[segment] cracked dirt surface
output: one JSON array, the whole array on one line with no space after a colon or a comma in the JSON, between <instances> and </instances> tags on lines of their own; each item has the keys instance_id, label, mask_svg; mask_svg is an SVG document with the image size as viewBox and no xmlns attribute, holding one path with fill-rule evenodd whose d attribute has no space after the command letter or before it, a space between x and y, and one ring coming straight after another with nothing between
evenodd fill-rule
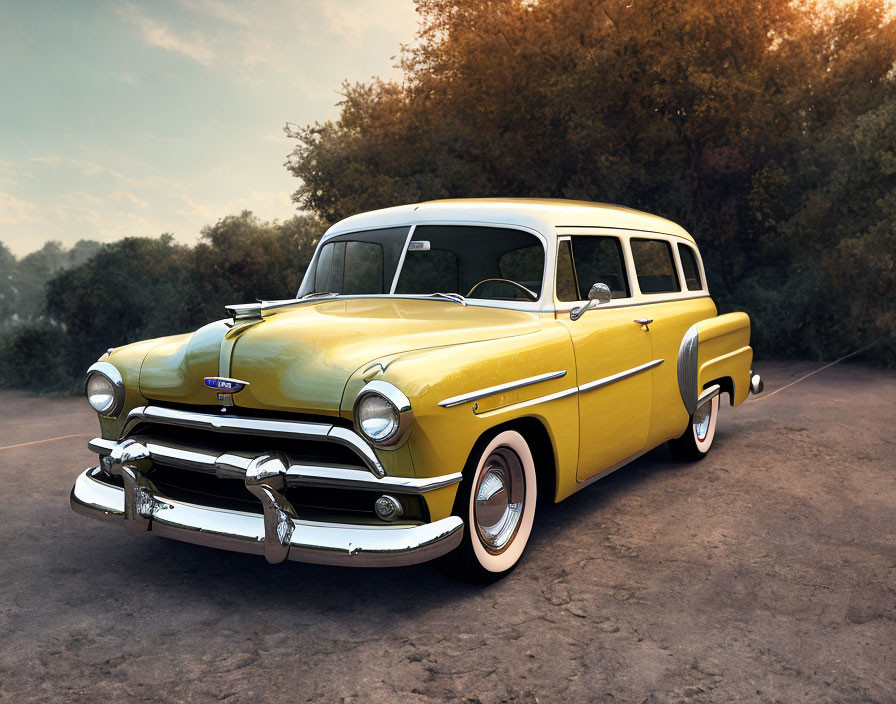
<instances>
[{"instance_id":1,"label":"cracked dirt surface","mask_svg":"<svg viewBox=\"0 0 896 704\"><path fill-rule=\"evenodd\" d=\"M97 430L96 418L82 399L40 399L14 393L0 393L0 447L70 434L83 436L0 450L0 702L455 702L812 702L895 702L896 688L896 373L843 363L768 399L722 410L714 450L702 463L675 464L663 447L556 506L542 506L525 560L510 577L486 589L448 581L430 566L365 571L288 563L272 568L263 558L223 552L143 535L129 539L121 529L76 515L68 507L68 492L76 474L95 460L84 444ZM758 363L769 393L815 367L812 363Z\"/></svg>"}]
</instances>

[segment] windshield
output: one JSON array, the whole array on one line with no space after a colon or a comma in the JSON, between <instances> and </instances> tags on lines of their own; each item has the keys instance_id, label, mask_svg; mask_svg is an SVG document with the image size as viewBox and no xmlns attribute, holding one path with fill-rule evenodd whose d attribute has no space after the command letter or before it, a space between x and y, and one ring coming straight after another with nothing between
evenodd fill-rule
<instances>
[{"instance_id":1,"label":"windshield","mask_svg":"<svg viewBox=\"0 0 896 704\"><path fill-rule=\"evenodd\" d=\"M323 245L300 295L323 293L354 295L429 295L437 293L458 294L467 298L509 301L536 301L541 293L545 256L543 243L533 234L510 228L446 225L416 226L409 243L407 238L410 228L406 227L348 233L331 238ZM403 262L400 255L407 245Z\"/></svg>"}]
</instances>

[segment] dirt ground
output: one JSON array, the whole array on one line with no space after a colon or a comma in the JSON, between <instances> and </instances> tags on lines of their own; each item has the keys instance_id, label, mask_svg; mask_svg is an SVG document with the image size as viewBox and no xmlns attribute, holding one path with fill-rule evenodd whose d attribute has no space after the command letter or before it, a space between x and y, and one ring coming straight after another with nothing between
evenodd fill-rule
<instances>
[{"instance_id":1,"label":"dirt ground","mask_svg":"<svg viewBox=\"0 0 896 704\"><path fill-rule=\"evenodd\" d=\"M164 540L149 534L129 538L121 529L76 515L68 507L69 490L76 474L96 460L84 444L99 428L84 399L41 399L15 393L0 393L0 702L455 702L853 702L896 703L896 373L842 363L774 396L722 411L713 451L703 463L677 465L663 447L560 504L541 508L525 560L510 577L486 589L448 581L430 566L365 571L289 563L270 567L264 559ZM808 363L758 363L769 393L819 365Z\"/></svg>"}]
</instances>

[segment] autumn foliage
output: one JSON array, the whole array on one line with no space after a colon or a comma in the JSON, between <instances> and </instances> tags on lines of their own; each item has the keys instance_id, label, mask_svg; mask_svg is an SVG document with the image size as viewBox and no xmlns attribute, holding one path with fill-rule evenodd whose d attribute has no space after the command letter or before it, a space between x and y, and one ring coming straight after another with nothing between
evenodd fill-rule
<instances>
[{"instance_id":1,"label":"autumn foliage","mask_svg":"<svg viewBox=\"0 0 896 704\"><path fill-rule=\"evenodd\" d=\"M757 3L722 0L453 0L417 0L421 23L418 37L401 54L402 81L346 85L338 120L289 130L298 143L286 166L301 180L295 202L331 222L363 210L442 197L485 196L546 196L618 203L663 215L683 224L697 238L707 264L711 290L723 309L745 308L754 318L754 340L761 356L832 357L875 341L878 358L891 359L896 326L896 15L893 5L883 1L814 3L774 0Z\"/></svg>"}]
</instances>

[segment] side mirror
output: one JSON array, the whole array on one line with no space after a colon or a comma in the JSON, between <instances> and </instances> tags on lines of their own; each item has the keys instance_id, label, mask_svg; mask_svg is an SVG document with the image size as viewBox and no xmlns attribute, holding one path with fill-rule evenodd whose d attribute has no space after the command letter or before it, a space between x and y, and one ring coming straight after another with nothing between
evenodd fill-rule
<instances>
[{"instance_id":1,"label":"side mirror","mask_svg":"<svg viewBox=\"0 0 896 704\"><path fill-rule=\"evenodd\" d=\"M612 300L612 295L611 291L607 285L603 283L595 283L589 291L587 303L570 311L570 319L574 321L579 319L586 311L599 305L607 303Z\"/></svg>"}]
</instances>

